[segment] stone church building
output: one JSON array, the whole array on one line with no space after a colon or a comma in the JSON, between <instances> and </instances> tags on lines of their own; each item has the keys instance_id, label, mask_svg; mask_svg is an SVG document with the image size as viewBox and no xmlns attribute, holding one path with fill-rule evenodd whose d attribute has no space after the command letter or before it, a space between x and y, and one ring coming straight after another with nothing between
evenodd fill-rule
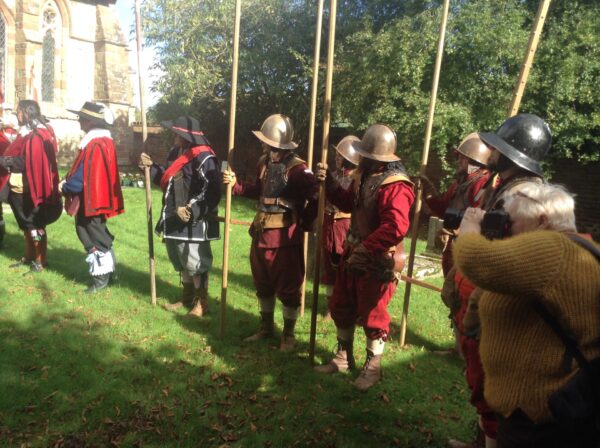
<instances>
[{"instance_id":1,"label":"stone church building","mask_svg":"<svg viewBox=\"0 0 600 448\"><path fill-rule=\"evenodd\" d=\"M134 113L132 102L132 88L127 41L119 23L114 0L0 0L0 94L4 105L16 105L20 99L33 99L39 102L43 114L50 120L59 140L61 164L70 164L74 151L82 135L75 115L65 109L80 109L85 101L95 101L107 104L115 114L115 126L111 128L121 164L129 165L129 153L133 143L133 133L130 126Z\"/></svg>"}]
</instances>

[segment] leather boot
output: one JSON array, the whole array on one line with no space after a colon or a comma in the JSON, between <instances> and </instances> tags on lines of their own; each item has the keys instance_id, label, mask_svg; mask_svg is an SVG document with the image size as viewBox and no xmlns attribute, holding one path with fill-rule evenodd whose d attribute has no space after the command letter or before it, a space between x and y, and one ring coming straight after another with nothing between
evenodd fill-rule
<instances>
[{"instance_id":1,"label":"leather boot","mask_svg":"<svg viewBox=\"0 0 600 448\"><path fill-rule=\"evenodd\" d=\"M381 380L382 375L381 368L381 361L382 355L375 355L367 349L367 358L360 374L354 383L355 387L364 392Z\"/></svg>"},{"instance_id":2,"label":"leather boot","mask_svg":"<svg viewBox=\"0 0 600 448\"><path fill-rule=\"evenodd\" d=\"M96 276L92 276L92 283L84 292L87 294L92 294L104 289L108 286L109 282L110 274L109 273Z\"/></svg>"},{"instance_id":3,"label":"leather boot","mask_svg":"<svg viewBox=\"0 0 600 448\"><path fill-rule=\"evenodd\" d=\"M33 244L33 240L29 231L24 231L25 245L25 255L17 262L9 265L10 268L16 268L20 267L24 265L30 265L33 260L34 262L35 254Z\"/></svg>"},{"instance_id":4,"label":"leather boot","mask_svg":"<svg viewBox=\"0 0 600 448\"><path fill-rule=\"evenodd\" d=\"M338 344L336 353L333 359L329 363L319 366L314 367L314 370L320 373L330 374L340 372L345 372L349 370L353 370L355 367L355 362L353 354L353 341L344 341L338 338Z\"/></svg>"},{"instance_id":5,"label":"leather boot","mask_svg":"<svg viewBox=\"0 0 600 448\"><path fill-rule=\"evenodd\" d=\"M274 333L274 312L261 312L261 322L260 327L257 333L248 337L244 339L244 342L253 342L261 340L272 337Z\"/></svg>"},{"instance_id":6,"label":"leather boot","mask_svg":"<svg viewBox=\"0 0 600 448\"><path fill-rule=\"evenodd\" d=\"M194 292L194 305L192 309L188 313L189 316L193 316L199 318L207 314L208 310L208 290L201 288L197 288Z\"/></svg>"},{"instance_id":7,"label":"leather boot","mask_svg":"<svg viewBox=\"0 0 600 448\"><path fill-rule=\"evenodd\" d=\"M194 286L193 282L188 283L184 282L182 284L183 288L181 298L181 300L175 303L168 303L162 306L169 311L174 311L184 307L192 309L194 302Z\"/></svg>"},{"instance_id":8,"label":"leather boot","mask_svg":"<svg viewBox=\"0 0 600 448\"><path fill-rule=\"evenodd\" d=\"M294 333L296 319L290 319L284 318L284 327L281 338L280 347L280 351L285 352L289 352L294 350L296 346L296 339Z\"/></svg>"}]
</instances>

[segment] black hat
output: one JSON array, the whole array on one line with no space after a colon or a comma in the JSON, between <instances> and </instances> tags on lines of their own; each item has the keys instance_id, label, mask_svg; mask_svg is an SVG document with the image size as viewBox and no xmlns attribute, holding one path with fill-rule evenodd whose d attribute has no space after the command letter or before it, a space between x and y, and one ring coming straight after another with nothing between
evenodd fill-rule
<instances>
[{"instance_id":1,"label":"black hat","mask_svg":"<svg viewBox=\"0 0 600 448\"><path fill-rule=\"evenodd\" d=\"M171 130L186 140L197 145L206 145L210 146L210 143L200 128L199 122L195 118L187 116L181 116L174 120L165 121L161 122L161 125L166 128Z\"/></svg>"},{"instance_id":2,"label":"black hat","mask_svg":"<svg viewBox=\"0 0 600 448\"><path fill-rule=\"evenodd\" d=\"M114 122L114 116L111 110L105 105L101 103L85 102L80 111L69 109L66 110L77 115L81 118L82 117L94 122L105 125L112 126Z\"/></svg>"},{"instance_id":3,"label":"black hat","mask_svg":"<svg viewBox=\"0 0 600 448\"><path fill-rule=\"evenodd\" d=\"M496 149L518 166L537 175L542 176L543 172L539 162L544 159L550 149L552 141L551 131L548 125L544 120L537 116L532 114L519 114L508 119L501 125L495 133L479 133L480 138L487 144Z\"/></svg>"}]
</instances>

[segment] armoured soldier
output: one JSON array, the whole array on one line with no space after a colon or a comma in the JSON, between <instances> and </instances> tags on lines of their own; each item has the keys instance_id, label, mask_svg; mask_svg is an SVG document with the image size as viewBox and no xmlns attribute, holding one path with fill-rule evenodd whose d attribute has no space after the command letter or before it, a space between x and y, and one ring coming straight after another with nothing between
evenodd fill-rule
<instances>
[{"instance_id":1,"label":"armoured soldier","mask_svg":"<svg viewBox=\"0 0 600 448\"><path fill-rule=\"evenodd\" d=\"M387 125L377 124L369 127L361 140L353 143L353 147L362 158L349 188L345 189L321 166L319 170L319 179L326 179L327 199L343 211L352 213L350 228L347 235L345 250L340 263L329 308L337 329L338 347L336 355L329 363L315 368L318 372L331 374L354 368L353 346L354 328L357 323L362 326L367 337L367 356L361 373L354 384L359 390L367 390L381 379L381 359L389 332L390 316L386 308L394 294L397 284L395 272L402 269L404 262L402 242L409 228L409 211L414 199L413 187L399 158L395 155L396 145L396 134Z\"/></svg>"},{"instance_id":2,"label":"armoured soldier","mask_svg":"<svg viewBox=\"0 0 600 448\"><path fill-rule=\"evenodd\" d=\"M303 230L308 229L315 217L318 192L318 185L313 174L303 161L292 152L299 146L293 141L294 135L292 121L279 113L266 118L259 131L252 131L260 141L265 152L258 162L256 184L238 183L234 185L233 193L259 199L258 209L250 230L252 238L250 257L252 275L260 305L261 323L259 331L245 340L250 342L272 337L274 333L274 319L275 297L279 298L283 305L284 327L280 344L281 351L292 351L295 346L294 330L300 306L302 284L305 271L305 263L303 255ZM235 182L235 173L227 170L222 176L225 184Z\"/></svg>"},{"instance_id":3,"label":"armoured soldier","mask_svg":"<svg viewBox=\"0 0 600 448\"><path fill-rule=\"evenodd\" d=\"M321 282L326 286L327 301L330 302L337 269L343 250L344 243L350 224L350 214L342 211L330 202L327 202L324 217L322 234L323 254L323 270ZM361 139L351 135L344 137L335 147L335 170L332 175L342 188L347 189L353 180L352 176L359 162L360 157L352 145ZM325 319L330 319L330 312L328 311Z\"/></svg>"},{"instance_id":4,"label":"armoured soldier","mask_svg":"<svg viewBox=\"0 0 600 448\"><path fill-rule=\"evenodd\" d=\"M463 211L469 207L479 207L485 191L483 188L489 180L491 175L487 167L492 151L480 138L477 133L471 133L462 141L457 149L456 178L445 193L438 194L429 179L424 176L425 201L435 216L442 217L447 209L454 209L458 211ZM452 267L452 244L457 232L453 229L443 229L440 236L443 247L442 254L442 266L445 277Z\"/></svg>"},{"instance_id":5,"label":"armoured soldier","mask_svg":"<svg viewBox=\"0 0 600 448\"><path fill-rule=\"evenodd\" d=\"M494 189L488 189L486 197L482 203L485 210L494 210L502 207L504 194L514 193L530 182L540 183L544 182L540 163L547 154L551 146L551 133L549 127L540 117L530 114L520 114L506 120L495 133L479 133L480 137L486 144L495 149L489 159L489 168L500 176L500 185ZM460 307L454 316L455 324L459 334L461 349L465 359L466 367L465 375L471 392L471 403L475 406L480 417L479 427L483 432L471 446L495 446L497 419L484 399L483 380L484 376L479 355L479 319L477 311L481 290L477 288L458 271L454 278ZM454 447L470 446L452 440L450 445Z\"/></svg>"},{"instance_id":6,"label":"armoured soldier","mask_svg":"<svg viewBox=\"0 0 600 448\"><path fill-rule=\"evenodd\" d=\"M156 231L163 236L169 258L175 270L181 274L183 288L181 301L164 305L166 309L172 311L185 307L189 309L189 316L201 317L208 312L208 278L213 260L210 241L219 239L219 226L216 220L218 204L220 200L220 178L218 161L197 120L187 116L181 116L175 120L165 121L160 124L174 132L174 143L167 157L165 167L154 163L148 154L142 153L140 157L140 166L150 166L152 179L163 191L163 205Z\"/></svg>"}]
</instances>

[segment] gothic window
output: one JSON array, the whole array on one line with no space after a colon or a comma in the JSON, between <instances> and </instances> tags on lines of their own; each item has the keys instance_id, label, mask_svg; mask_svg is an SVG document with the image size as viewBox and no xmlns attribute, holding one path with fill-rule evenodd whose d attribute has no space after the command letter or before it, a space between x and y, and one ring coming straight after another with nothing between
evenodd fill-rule
<instances>
[{"instance_id":1,"label":"gothic window","mask_svg":"<svg viewBox=\"0 0 600 448\"><path fill-rule=\"evenodd\" d=\"M4 102L5 100L4 96L5 92L7 56L7 48L6 27L6 23L3 15L0 12L0 103Z\"/></svg>"},{"instance_id":2,"label":"gothic window","mask_svg":"<svg viewBox=\"0 0 600 448\"><path fill-rule=\"evenodd\" d=\"M55 63L57 52L57 38L60 38L60 15L54 1L48 1L44 6L41 21L41 29L43 38L42 43L42 62L41 85L42 101L49 102L53 102L55 98Z\"/></svg>"},{"instance_id":3,"label":"gothic window","mask_svg":"<svg viewBox=\"0 0 600 448\"><path fill-rule=\"evenodd\" d=\"M43 49L42 58L42 100L50 102L54 101L54 72L55 50L55 42L52 31L48 30L44 36L42 45Z\"/></svg>"}]
</instances>

